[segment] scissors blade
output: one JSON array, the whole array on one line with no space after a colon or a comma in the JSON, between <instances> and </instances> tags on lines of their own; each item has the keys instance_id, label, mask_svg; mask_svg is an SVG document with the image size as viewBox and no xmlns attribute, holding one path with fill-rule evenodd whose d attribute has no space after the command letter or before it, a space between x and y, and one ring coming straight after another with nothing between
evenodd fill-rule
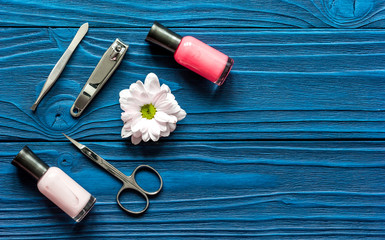
<instances>
[{"instance_id":1,"label":"scissors blade","mask_svg":"<svg viewBox=\"0 0 385 240\"><path fill-rule=\"evenodd\" d=\"M86 156L101 167L108 171L111 174L120 180L124 183L128 181L127 179L128 177L108 162L101 157L86 146L80 143L66 135L67 134L61 133L69 140Z\"/></svg>"},{"instance_id":2,"label":"scissors blade","mask_svg":"<svg viewBox=\"0 0 385 240\"><path fill-rule=\"evenodd\" d=\"M62 133L70 142L71 140L71 144L72 143L80 150L81 150L86 147L85 145L81 144L75 140L66 135L67 134Z\"/></svg>"},{"instance_id":3,"label":"scissors blade","mask_svg":"<svg viewBox=\"0 0 385 240\"><path fill-rule=\"evenodd\" d=\"M80 27L68 48L67 49L63 54L54 67L48 77L37 99L30 109L33 111L35 111L38 105L44 97L52 87L57 80L64 69L73 52L88 31L88 23L85 23Z\"/></svg>"}]
</instances>

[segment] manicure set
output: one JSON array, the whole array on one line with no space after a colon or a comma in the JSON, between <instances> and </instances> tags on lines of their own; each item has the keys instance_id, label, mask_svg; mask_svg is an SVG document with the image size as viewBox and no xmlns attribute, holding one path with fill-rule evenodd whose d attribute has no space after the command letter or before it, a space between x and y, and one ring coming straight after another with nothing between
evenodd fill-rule
<instances>
[{"instance_id":1,"label":"manicure set","mask_svg":"<svg viewBox=\"0 0 385 240\"><path fill-rule=\"evenodd\" d=\"M88 192L60 169L56 167L50 167L37 156L26 145L13 160L12 164L22 169L34 177L38 182L38 190L77 222L81 221L88 213L96 202L96 198ZM195 38L190 36L183 37L165 27L156 21L151 28L145 40L162 47L172 52L176 61L180 64L193 71L212 82L220 86L224 83L234 63L233 59ZM128 176L124 174L89 148L63 133L64 136L88 158L121 181L123 185L117 194L116 200L120 208L130 214L142 214L149 208L149 196L157 195L163 187L163 181L161 176L155 169L148 165L140 165ZM117 69L130 46L117 38L103 55L76 99L69 112L75 118L80 116ZM72 41L52 70L47 79L38 97L30 110L35 111L39 104L58 79L76 48L88 31L88 22L80 27ZM151 172L158 177L160 184L158 190L151 192L144 190L136 181L136 172L144 169ZM125 191L134 191L144 198L146 203L143 209L139 211L133 211L125 207L120 198Z\"/></svg>"}]
</instances>

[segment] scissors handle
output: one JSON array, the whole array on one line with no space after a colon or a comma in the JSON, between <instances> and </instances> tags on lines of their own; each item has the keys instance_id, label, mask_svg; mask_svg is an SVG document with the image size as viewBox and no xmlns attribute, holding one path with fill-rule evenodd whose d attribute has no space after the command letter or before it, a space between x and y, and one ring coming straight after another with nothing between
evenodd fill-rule
<instances>
[{"instance_id":1,"label":"scissors handle","mask_svg":"<svg viewBox=\"0 0 385 240\"><path fill-rule=\"evenodd\" d=\"M148 196L152 196L158 194L161 190L163 186L163 182L162 178L158 172L155 169L148 165L139 165L125 181L123 181L123 185L121 189L119 191L116 198L118 205L125 211L132 214L141 214L145 212L148 209L149 205L149 201ZM160 184L159 189L153 192L149 192L145 190L137 184L136 179L135 179L137 171L141 169L147 169L151 170L151 172L155 173L160 181ZM142 210L138 211L133 211L126 208L123 205L120 201L120 198L121 194L126 190L132 190L137 192L141 195L142 195L146 202L145 206Z\"/></svg>"}]
</instances>

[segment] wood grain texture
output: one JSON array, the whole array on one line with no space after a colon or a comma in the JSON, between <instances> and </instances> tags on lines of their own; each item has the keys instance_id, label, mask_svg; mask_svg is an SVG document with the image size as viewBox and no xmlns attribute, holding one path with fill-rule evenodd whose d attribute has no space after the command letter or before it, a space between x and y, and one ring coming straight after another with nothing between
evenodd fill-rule
<instances>
[{"instance_id":1,"label":"wood grain texture","mask_svg":"<svg viewBox=\"0 0 385 240\"><path fill-rule=\"evenodd\" d=\"M207 0L193 1L175 1L171 0L163 1L117 1L105 0L101 1L85 0L81 1L61 0L57 1L45 0L41 1L27 0L1 0L0 19L0 26L56 26L75 27L79 26L84 22L88 22L94 27L149 27L154 20L159 20L169 26L178 27L246 27L269 28L328 28L332 27L341 28L383 28L385 24L385 0L280 0L222 1L218 0L212 1Z\"/></svg>"},{"instance_id":2,"label":"wood grain texture","mask_svg":"<svg viewBox=\"0 0 385 240\"><path fill-rule=\"evenodd\" d=\"M17 171L10 161L25 143L0 143L1 192L0 197L0 236L6 238L47 239L55 237L64 239L93 238L115 239L136 237L173 239L190 238L205 239L214 238L231 239L263 237L267 239L340 239L351 238L380 239L385 237L384 193L385 175L385 142L308 141L274 142L247 141L221 142L203 142L179 141L171 143L134 146L120 142L83 142L125 173L129 173L139 164L146 163L157 169L164 178L164 189L160 195L152 199L149 211L141 217L135 218L127 215L117 207L114 197L120 187L120 183L86 158L69 143L27 143L33 151L51 165L60 167L95 196L98 200L95 207L83 223L77 225L38 192L32 179ZM144 181L143 186L149 189L152 185Z\"/></svg>"},{"instance_id":3,"label":"wood grain texture","mask_svg":"<svg viewBox=\"0 0 385 240\"><path fill-rule=\"evenodd\" d=\"M137 80L144 80L147 73L155 72L163 83L169 85L180 104L188 114L169 139L212 139L284 139L385 138L385 87L384 68L385 31L341 30L274 31L242 29L217 29L207 34L206 29L178 30L183 35L194 35L233 57L236 62L227 82L221 88L215 88L213 84L179 65L173 59L172 55L148 44L144 40L148 29L94 29L92 27L72 57L59 80L43 100L34 114L30 108L40 91L47 76L70 42L77 29L0 29L0 73L2 77L0 84L0 124L1 140L63 140L62 132L66 132L79 139L120 140L121 123L118 93ZM117 71L81 117L74 120L68 111L102 55L117 36L130 45L128 53Z\"/></svg>"},{"instance_id":4,"label":"wood grain texture","mask_svg":"<svg viewBox=\"0 0 385 240\"><path fill-rule=\"evenodd\" d=\"M304 0L196 1L46 0L0 0L0 189L0 239L311 239L385 239L385 93L385 0ZM147 143L136 146L120 138L121 122L118 93L137 80L143 80L150 71L156 73L162 83L169 85L181 106L188 114L171 136L156 143ZM97 205L82 223L76 224L65 214L37 191L35 181L9 163L25 144L50 165L60 167L97 198ZM235 64L227 81L219 88L176 63L171 54L145 42L144 37L155 19L182 35L192 35L234 58ZM115 196L121 186L118 181L83 156L63 137L62 132L82 142L127 174L140 164L149 164L159 171L164 180L164 188L160 195L152 199L150 209L143 216L133 217L124 213L115 202ZM71 118L69 110L103 53L117 37L130 45L127 55L118 70L79 120ZM75 52L58 81L33 114L30 109L52 68L70 43L78 27L85 22L89 22L90 30ZM155 188L150 175L142 172L137 179L148 191ZM129 195L124 198L124 203L137 206L140 200L135 196Z\"/></svg>"}]
</instances>

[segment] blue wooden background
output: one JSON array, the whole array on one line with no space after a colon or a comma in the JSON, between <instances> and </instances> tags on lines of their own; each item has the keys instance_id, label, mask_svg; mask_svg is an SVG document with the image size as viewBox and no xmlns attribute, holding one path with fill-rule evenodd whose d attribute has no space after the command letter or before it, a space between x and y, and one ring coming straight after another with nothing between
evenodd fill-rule
<instances>
[{"instance_id":1,"label":"blue wooden background","mask_svg":"<svg viewBox=\"0 0 385 240\"><path fill-rule=\"evenodd\" d=\"M385 0L319 0L183 1L55 0L0 0L0 237L6 239L136 239L226 239L253 238L278 239L385 239ZM121 123L118 92L137 80L143 80L149 72L157 73L161 82L169 85L181 106L188 114L171 136L156 143L148 143L135 146L120 137ZM98 198L97 204L87 218L79 224L75 223L37 191L35 182L15 169L10 163L19 150L26 144L48 163L62 169ZM145 42L144 37L155 19L182 35L192 35L234 58L235 65L227 81L219 88L174 62L172 55ZM138 164L148 164L159 170L164 180L164 189L160 195L152 199L150 209L142 217L133 217L124 213L115 202L115 195L120 187L120 183L80 154L63 136L63 132L84 143L124 172L129 174ZM78 119L71 118L69 110L103 53L117 37L130 45L129 51L118 70L82 116ZM60 78L33 114L30 109L52 68L70 43L78 28L83 22L89 22L90 29L72 57ZM144 187L153 188L149 181L142 183Z\"/></svg>"}]
</instances>

